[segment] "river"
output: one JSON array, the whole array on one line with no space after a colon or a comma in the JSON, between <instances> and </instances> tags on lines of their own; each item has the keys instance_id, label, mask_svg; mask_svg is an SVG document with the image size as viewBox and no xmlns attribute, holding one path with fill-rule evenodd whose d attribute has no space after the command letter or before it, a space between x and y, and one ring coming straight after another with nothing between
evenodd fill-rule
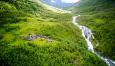
<instances>
[{"instance_id":1,"label":"river","mask_svg":"<svg viewBox=\"0 0 115 66\"><path fill-rule=\"evenodd\" d=\"M115 61L112 60L102 56L97 52L94 50L93 45L91 41L91 36L93 36L93 35L92 31L88 28L85 26L79 25L77 21L76 22L77 19L80 15L76 16L73 16L72 19L72 23L78 27L79 27L80 30L81 28L82 34L82 35L85 39L87 43L88 49L90 51L95 54L101 59L105 62L107 62L105 63L109 66L115 66ZM93 38L94 38L95 37L93 37Z\"/></svg>"}]
</instances>

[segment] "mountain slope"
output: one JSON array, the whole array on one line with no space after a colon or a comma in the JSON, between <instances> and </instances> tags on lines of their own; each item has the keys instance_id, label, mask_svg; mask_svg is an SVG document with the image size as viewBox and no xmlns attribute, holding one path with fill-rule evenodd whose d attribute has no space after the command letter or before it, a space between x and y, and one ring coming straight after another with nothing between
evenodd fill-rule
<instances>
[{"instance_id":1,"label":"mountain slope","mask_svg":"<svg viewBox=\"0 0 115 66\"><path fill-rule=\"evenodd\" d=\"M77 66L106 66L106 64L94 54L87 50L87 45L84 39L81 34L81 31L77 28L71 24L71 14L67 14L55 13L54 12L47 9L38 3L34 0L1 0L0 3L0 65L3 66Z\"/></svg>"},{"instance_id":2,"label":"mountain slope","mask_svg":"<svg viewBox=\"0 0 115 66\"><path fill-rule=\"evenodd\" d=\"M49 5L54 6L58 8L65 9L70 7L75 3L67 3L63 2L60 0L41 0L41 2L42 2Z\"/></svg>"},{"instance_id":3,"label":"mountain slope","mask_svg":"<svg viewBox=\"0 0 115 66\"><path fill-rule=\"evenodd\" d=\"M115 1L113 0L94 0L96 1L92 0L82 0L80 4L78 5L80 6L74 6L74 11L75 9L74 13L79 14L81 14L81 18L80 16L79 21L82 25L89 26L87 27L91 28L94 33L96 40L93 40L96 51L97 50L108 57L115 60L115 39L114 41L115 37L115 18L114 20L115 16ZM96 44L97 40L98 40L99 44L99 46L96 46Z\"/></svg>"}]
</instances>

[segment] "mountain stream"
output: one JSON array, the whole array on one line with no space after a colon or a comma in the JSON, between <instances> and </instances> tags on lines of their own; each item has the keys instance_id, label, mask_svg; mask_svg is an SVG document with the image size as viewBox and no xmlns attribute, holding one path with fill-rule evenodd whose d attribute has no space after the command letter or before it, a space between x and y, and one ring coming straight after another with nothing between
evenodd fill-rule
<instances>
[{"instance_id":1,"label":"mountain stream","mask_svg":"<svg viewBox=\"0 0 115 66\"><path fill-rule=\"evenodd\" d=\"M115 66L115 61L109 59L100 55L99 53L94 50L93 45L91 41L91 35L93 39L94 38L93 34L91 30L85 26L79 25L76 20L77 20L77 18L81 15L77 16L73 16L72 19L72 23L78 27L79 27L80 30L81 28L82 34L82 35L85 39L87 43L88 47L88 51L89 50L93 53L97 55L99 58L105 62L107 62L105 63L109 66Z\"/></svg>"}]
</instances>

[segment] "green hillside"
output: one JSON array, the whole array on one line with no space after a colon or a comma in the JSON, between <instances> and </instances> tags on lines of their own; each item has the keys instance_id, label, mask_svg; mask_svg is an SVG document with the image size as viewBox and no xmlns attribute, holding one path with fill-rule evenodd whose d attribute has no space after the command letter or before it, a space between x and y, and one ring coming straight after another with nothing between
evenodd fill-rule
<instances>
[{"instance_id":1,"label":"green hillside","mask_svg":"<svg viewBox=\"0 0 115 66\"><path fill-rule=\"evenodd\" d=\"M51 11L47 9L43 6L39 4L36 0L0 0L0 65L3 66L106 66L105 62L104 62L91 52L87 50L87 45L84 39L81 34L81 31L75 26L71 23L71 19L72 15L71 14L67 14L57 13Z\"/></svg>"},{"instance_id":2,"label":"green hillside","mask_svg":"<svg viewBox=\"0 0 115 66\"><path fill-rule=\"evenodd\" d=\"M93 32L96 39L96 40L93 40L95 48L97 51L101 52L101 54L105 55L110 58L115 60L115 1L113 0L82 0L80 4L78 4L80 5L76 7L75 5L74 8L74 13L79 14L81 14L81 17L79 17L79 22L83 25L88 26ZM99 46L96 46L96 41L97 39L99 43Z\"/></svg>"}]
</instances>

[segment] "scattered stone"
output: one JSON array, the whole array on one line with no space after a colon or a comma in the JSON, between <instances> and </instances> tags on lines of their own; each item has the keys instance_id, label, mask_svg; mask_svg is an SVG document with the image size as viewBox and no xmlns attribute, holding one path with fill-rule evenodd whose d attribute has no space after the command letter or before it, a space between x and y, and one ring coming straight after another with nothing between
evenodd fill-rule
<instances>
[{"instance_id":1,"label":"scattered stone","mask_svg":"<svg viewBox=\"0 0 115 66\"><path fill-rule=\"evenodd\" d=\"M54 40L50 39L47 39L47 42L52 42Z\"/></svg>"},{"instance_id":2,"label":"scattered stone","mask_svg":"<svg viewBox=\"0 0 115 66\"><path fill-rule=\"evenodd\" d=\"M38 35L37 38L41 38L42 37Z\"/></svg>"},{"instance_id":3,"label":"scattered stone","mask_svg":"<svg viewBox=\"0 0 115 66\"><path fill-rule=\"evenodd\" d=\"M41 40L42 41L46 39L48 39L45 41L50 42L54 41L47 36L37 35L33 34L35 35L30 34L29 33L27 37L21 36L21 38L26 40L31 41L35 39L40 38Z\"/></svg>"},{"instance_id":4,"label":"scattered stone","mask_svg":"<svg viewBox=\"0 0 115 66\"><path fill-rule=\"evenodd\" d=\"M41 41L45 40L45 38L41 38Z\"/></svg>"},{"instance_id":5,"label":"scattered stone","mask_svg":"<svg viewBox=\"0 0 115 66\"><path fill-rule=\"evenodd\" d=\"M43 36L44 38L48 38L48 36Z\"/></svg>"}]
</instances>

